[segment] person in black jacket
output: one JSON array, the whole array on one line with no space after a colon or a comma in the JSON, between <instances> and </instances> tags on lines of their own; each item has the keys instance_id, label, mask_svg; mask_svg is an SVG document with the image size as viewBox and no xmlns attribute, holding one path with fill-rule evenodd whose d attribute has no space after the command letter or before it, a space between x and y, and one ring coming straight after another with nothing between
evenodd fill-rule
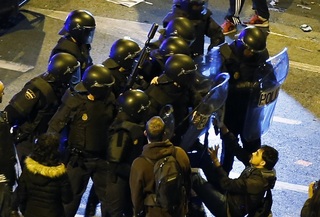
<instances>
[{"instance_id":1,"label":"person in black jacket","mask_svg":"<svg viewBox=\"0 0 320 217\"><path fill-rule=\"evenodd\" d=\"M0 217L9 217L11 212L11 202L12 188L16 181L16 173L15 166L16 162L15 151L14 147L13 138L10 132L10 125L8 121L7 114L5 111L0 111ZM2 102L2 98L4 94L5 87L1 80L0 82L0 103Z\"/></svg>"},{"instance_id":2,"label":"person in black jacket","mask_svg":"<svg viewBox=\"0 0 320 217\"><path fill-rule=\"evenodd\" d=\"M106 191L106 198L109 216L113 217L132 216L132 209L130 193L129 180L131 164L135 158L141 155L143 146L147 141L144 133L146 120L145 120L147 112L150 106L150 102L148 96L141 90L135 89L137 90L129 90L120 95L117 100L117 103L119 111L114 121L110 127L109 132L110 134L107 155L108 167L108 171Z\"/></svg>"},{"instance_id":3,"label":"person in black jacket","mask_svg":"<svg viewBox=\"0 0 320 217\"><path fill-rule=\"evenodd\" d=\"M113 91L116 98L122 93L126 90L126 86L130 75L132 71L135 59L139 56L141 49L139 45L135 41L131 39L123 38L125 39L119 39L115 41L112 45L110 49L109 57L101 63L110 70L115 79L115 83L113 86Z\"/></svg>"},{"instance_id":4,"label":"person in black jacket","mask_svg":"<svg viewBox=\"0 0 320 217\"><path fill-rule=\"evenodd\" d=\"M263 206L264 195L274 187L276 179L274 167L278 160L278 151L270 146L264 145L255 152L250 155L243 151L235 137L222 122L218 123L220 130L221 139L225 142L225 145L232 146L235 156L240 157L240 154L242 159L247 158L250 165L244 169L238 178L234 179L229 178L227 173L223 169L217 156L219 145L208 149L214 168L214 171L204 170L205 175L211 178L209 181L204 181L204 179L198 176L193 177L198 180L194 182L194 189L199 196L213 215L220 217L225 217L229 216L236 217L243 217L247 215L252 216ZM270 212L272 201L268 211L268 215Z\"/></svg>"},{"instance_id":5,"label":"person in black jacket","mask_svg":"<svg viewBox=\"0 0 320 217\"><path fill-rule=\"evenodd\" d=\"M25 217L65 217L63 203L69 203L72 199L72 191L66 169L65 165L61 163L58 149L59 147L59 135L52 133L45 133L38 137L35 143L34 149L30 156L27 157L25 161L25 167L19 179L17 189L20 206L20 210Z\"/></svg>"},{"instance_id":6,"label":"person in black jacket","mask_svg":"<svg viewBox=\"0 0 320 217\"><path fill-rule=\"evenodd\" d=\"M273 68L266 64L266 61L269 57L269 53L266 47L267 36L259 28L251 26L242 30L237 40L235 40L231 43L220 46L220 52L223 62L221 71L225 71L229 73L230 77L229 82L228 95L225 103L224 118L224 122L228 128L235 136L240 138L242 144L245 151L249 154L259 149L261 145L261 137L247 138L245 136L245 129L246 119L249 102L254 96L259 94L259 82L260 76L268 74L268 76L273 75L273 73L269 73L269 71L273 72ZM233 151L223 144L222 143L221 162L224 169L228 174L232 169L234 158ZM253 132L246 131L247 134L253 134ZM276 80L271 78L268 80ZM241 160L246 166L245 162ZM257 123L260 120L256 120Z\"/></svg>"},{"instance_id":7,"label":"person in black jacket","mask_svg":"<svg viewBox=\"0 0 320 217\"><path fill-rule=\"evenodd\" d=\"M12 97L5 109L7 113L9 123L15 129L14 132L15 146L16 144L20 163L23 164L25 158L31 152L34 139L39 135L46 132L49 121L61 103L61 98L69 86L71 78L80 70L80 63L71 55L67 53L59 53L53 56L52 56L45 72L33 78L25 84L21 90Z\"/></svg>"},{"instance_id":8,"label":"person in black jacket","mask_svg":"<svg viewBox=\"0 0 320 217\"><path fill-rule=\"evenodd\" d=\"M201 99L201 95L197 92L195 90L193 86L195 78L195 74L197 69L196 65L191 57L185 54L174 54L168 58L165 64L163 73L157 78L157 82L150 85L145 91L150 98L151 104L148 117L159 115L162 108L168 104L171 104L173 108L173 114L176 127L174 130L174 134L171 140L175 145L179 146L183 135L189 127L189 121L187 117L189 114L189 109L194 108L198 105Z\"/></svg>"},{"instance_id":9,"label":"person in black jacket","mask_svg":"<svg viewBox=\"0 0 320 217\"><path fill-rule=\"evenodd\" d=\"M73 201L65 205L66 217L74 217L76 214L81 201L82 196L91 177L95 187L95 191L101 203L101 208L102 216L106 216L105 196L106 182L106 169L107 165L106 161L108 133L109 126L113 121L116 113L115 102L115 98L112 92L112 86L115 80L109 69L100 64L89 66L83 76L82 81L73 88L68 89L62 99L62 104L49 122L48 132L55 132L60 133L66 126L68 129L68 135L67 133L69 158L67 168L67 172L71 180L71 184L74 195Z\"/></svg>"},{"instance_id":10,"label":"person in black jacket","mask_svg":"<svg viewBox=\"0 0 320 217\"><path fill-rule=\"evenodd\" d=\"M320 192L319 187L320 189L319 179L318 181L310 183L308 191L308 198L305 202L301 210L301 217L316 217L320 215Z\"/></svg>"},{"instance_id":11,"label":"person in black jacket","mask_svg":"<svg viewBox=\"0 0 320 217\"><path fill-rule=\"evenodd\" d=\"M54 55L61 52L65 52L70 54L74 56L80 63L81 67L81 76L87 68L93 64L92 56L90 55L91 45L94 36L96 24L94 16L88 11L84 10L74 10L69 13L65 21L63 28L59 31L59 35L61 35L61 37L51 52L50 59Z\"/></svg>"},{"instance_id":12,"label":"person in black jacket","mask_svg":"<svg viewBox=\"0 0 320 217\"><path fill-rule=\"evenodd\" d=\"M205 35L210 38L210 43L207 49L209 51L214 47L224 42L225 38L223 34L222 29L215 21L212 17L212 12L205 6L205 1L201 0L174 0L172 10L164 17L163 22L163 26L165 29L170 21L177 17L186 17L192 21L194 25L195 29L195 38L194 42L190 46L193 59L194 58L204 54Z\"/></svg>"}]
</instances>

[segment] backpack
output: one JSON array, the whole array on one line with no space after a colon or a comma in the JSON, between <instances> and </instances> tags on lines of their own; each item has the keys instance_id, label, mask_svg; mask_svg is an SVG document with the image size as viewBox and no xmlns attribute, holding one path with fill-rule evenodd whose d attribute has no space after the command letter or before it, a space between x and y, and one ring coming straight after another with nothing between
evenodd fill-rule
<instances>
[{"instance_id":1,"label":"backpack","mask_svg":"<svg viewBox=\"0 0 320 217\"><path fill-rule=\"evenodd\" d=\"M173 155L169 155L156 161L155 163L150 159L146 157L145 158L148 162L152 163L154 167L153 171L155 180L155 188L153 194L149 194L145 200L145 205L150 206L157 206L162 208L166 210L170 213L175 212L182 203L186 202L186 190L184 184L185 184L183 174L180 166L175 157L176 149L174 146L174 151Z\"/></svg>"}]
</instances>

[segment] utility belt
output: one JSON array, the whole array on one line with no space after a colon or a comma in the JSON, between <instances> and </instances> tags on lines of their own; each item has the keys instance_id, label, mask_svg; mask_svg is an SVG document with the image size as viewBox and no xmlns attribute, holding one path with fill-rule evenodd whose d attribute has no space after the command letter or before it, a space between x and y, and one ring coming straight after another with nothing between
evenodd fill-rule
<instances>
[{"instance_id":1,"label":"utility belt","mask_svg":"<svg viewBox=\"0 0 320 217\"><path fill-rule=\"evenodd\" d=\"M101 152L100 154L96 152L90 152L76 148L71 147L69 148L68 149L68 154L67 161L70 166L75 167L80 167L84 169L86 169L85 162L88 162L89 159L94 160L105 159L105 155L104 157L101 156Z\"/></svg>"}]
</instances>

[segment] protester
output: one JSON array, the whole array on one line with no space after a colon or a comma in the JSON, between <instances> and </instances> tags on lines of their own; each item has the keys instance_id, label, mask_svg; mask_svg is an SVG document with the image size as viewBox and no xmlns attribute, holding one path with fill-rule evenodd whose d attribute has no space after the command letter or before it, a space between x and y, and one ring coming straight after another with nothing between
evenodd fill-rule
<instances>
[{"instance_id":1,"label":"protester","mask_svg":"<svg viewBox=\"0 0 320 217\"><path fill-rule=\"evenodd\" d=\"M278 160L278 151L272 147L265 145L252 154L247 156L248 161L250 165L244 169L238 178L234 179L229 178L227 173L223 169L217 156L219 147L217 144L215 147L208 150L214 167L214 171L204 170L204 174L211 177L215 176L215 180L205 181L201 176L195 176L193 188L213 215L221 217L225 217L229 216L236 217L245 217L247 214L252 215L264 208L263 212L270 213L272 204L271 189L274 187L276 179L274 168ZM220 134L222 139L226 145L230 146L236 156L242 155L246 155L247 153L243 151L239 144L237 139L221 121L217 124L220 128ZM264 195L269 192L269 196L267 201L268 205L263 203L265 198Z\"/></svg>"},{"instance_id":2,"label":"protester","mask_svg":"<svg viewBox=\"0 0 320 217\"><path fill-rule=\"evenodd\" d=\"M11 200L13 187L16 182L16 172L15 167L16 161L16 157L13 139L10 130L10 125L8 121L7 113L4 111L0 111L0 170L0 217L10 217L11 213ZM0 82L0 103L2 103L2 98L4 94L5 87L1 80Z\"/></svg>"},{"instance_id":3,"label":"protester","mask_svg":"<svg viewBox=\"0 0 320 217\"><path fill-rule=\"evenodd\" d=\"M145 133L149 142L143 148L142 155L134 160L131 168L130 179L130 185L132 202L133 204L134 216L159 217L184 217L187 212L187 198L191 190L190 177L191 168L190 167L190 163L187 154L180 147L176 147L168 140L164 140L165 127L166 127L162 119L158 116L154 116L146 123ZM185 182L186 196L174 213L169 213L168 210L162 208L154 205L145 205L146 199L149 194L155 193L154 165L147 160L147 158L154 162L161 158L175 154L174 156L181 168ZM171 193L177 193L176 191Z\"/></svg>"},{"instance_id":4,"label":"protester","mask_svg":"<svg viewBox=\"0 0 320 217\"><path fill-rule=\"evenodd\" d=\"M63 203L69 203L72 199L72 192L65 165L61 163L58 149L60 139L58 134L50 133L46 133L39 136L36 141L31 155L26 158L25 163L25 167L19 179L17 191L20 204L20 210L24 217L64 217L65 215Z\"/></svg>"},{"instance_id":5,"label":"protester","mask_svg":"<svg viewBox=\"0 0 320 217\"><path fill-rule=\"evenodd\" d=\"M308 189L308 198L305 202L301 210L301 217L318 217L320 214L320 192L319 188L320 186L319 181L315 181L317 182L311 182Z\"/></svg>"}]
</instances>

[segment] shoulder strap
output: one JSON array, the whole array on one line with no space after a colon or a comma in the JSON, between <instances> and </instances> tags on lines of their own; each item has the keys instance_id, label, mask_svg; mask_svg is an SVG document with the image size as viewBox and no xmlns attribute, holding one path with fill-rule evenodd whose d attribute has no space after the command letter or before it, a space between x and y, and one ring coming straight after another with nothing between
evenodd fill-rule
<instances>
[{"instance_id":1,"label":"shoulder strap","mask_svg":"<svg viewBox=\"0 0 320 217\"><path fill-rule=\"evenodd\" d=\"M145 156L142 156L144 159L153 165L155 165L155 163L149 158Z\"/></svg>"},{"instance_id":2,"label":"shoulder strap","mask_svg":"<svg viewBox=\"0 0 320 217\"><path fill-rule=\"evenodd\" d=\"M50 84L40 77L37 77L32 80L32 84L40 90L46 97L48 101L47 103L50 104L57 100L57 97L54 92Z\"/></svg>"}]
</instances>

